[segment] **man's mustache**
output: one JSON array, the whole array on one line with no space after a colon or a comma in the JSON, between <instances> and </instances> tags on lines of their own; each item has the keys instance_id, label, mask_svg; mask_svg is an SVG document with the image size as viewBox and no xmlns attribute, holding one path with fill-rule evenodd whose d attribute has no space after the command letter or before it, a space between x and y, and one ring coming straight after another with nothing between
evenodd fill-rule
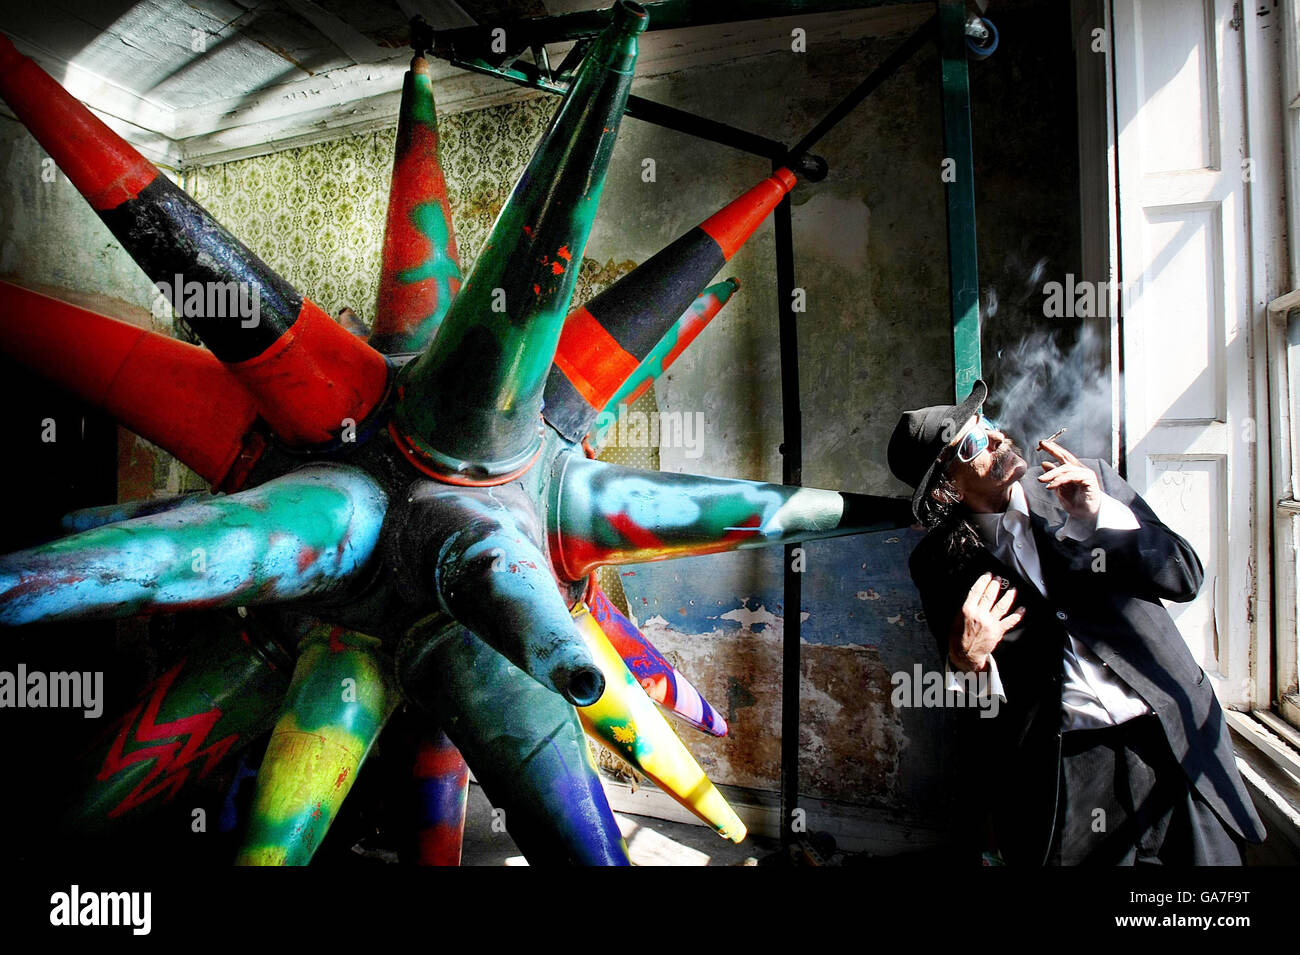
<instances>
[{"instance_id":1,"label":"man's mustache","mask_svg":"<svg viewBox=\"0 0 1300 955\"><path fill-rule=\"evenodd\" d=\"M1007 439L993 455L993 460L990 470L991 475L996 479L1000 480L1005 479L1016 462L1024 459L1020 448L1012 441Z\"/></svg>"}]
</instances>

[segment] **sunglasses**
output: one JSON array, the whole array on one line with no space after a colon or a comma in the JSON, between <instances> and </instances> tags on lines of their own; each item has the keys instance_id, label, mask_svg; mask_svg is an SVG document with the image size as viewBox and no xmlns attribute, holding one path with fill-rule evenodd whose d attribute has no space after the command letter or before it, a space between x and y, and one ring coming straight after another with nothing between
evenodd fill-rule
<instances>
[{"instance_id":1,"label":"sunglasses","mask_svg":"<svg viewBox=\"0 0 1300 955\"><path fill-rule=\"evenodd\" d=\"M979 413L974 427L968 432L957 446L955 452L956 460L967 464L987 448L989 441L989 432L998 430L997 425L990 419Z\"/></svg>"}]
</instances>

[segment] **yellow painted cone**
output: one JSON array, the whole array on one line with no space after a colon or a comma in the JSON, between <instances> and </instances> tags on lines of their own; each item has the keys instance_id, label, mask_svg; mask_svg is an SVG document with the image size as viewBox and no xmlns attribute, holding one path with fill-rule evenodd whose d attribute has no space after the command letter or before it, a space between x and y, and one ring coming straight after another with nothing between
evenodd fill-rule
<instances>
[{"instance_id":1,"label":"yellow painted cone","mask_svg":"<svg viewBox=\"0 0 1300 955\"><path fill-rule=\"evenodd\" d=\"M398 701L378 639L317 621L300 642L300 655L282 713L273 731L259 773L247 831L236 863L242 865L308 865L337 815L366 756Z\"/></svg>"},{"instance_id":2,"label":"yellow painted cone","mask_svg":"<svg viewBox=\"0 0 1300 955\"><path fill-rule=\"evenodd\" d=\"M630 672L584 604L580 603L573 613L575 622L605 680L605 692L595 704L577 709L587 733L635 767L681 804L710 825L723 837L739 844L747 834L745 826L682 743L670 725Z\"/></svg>"}]
</instances>

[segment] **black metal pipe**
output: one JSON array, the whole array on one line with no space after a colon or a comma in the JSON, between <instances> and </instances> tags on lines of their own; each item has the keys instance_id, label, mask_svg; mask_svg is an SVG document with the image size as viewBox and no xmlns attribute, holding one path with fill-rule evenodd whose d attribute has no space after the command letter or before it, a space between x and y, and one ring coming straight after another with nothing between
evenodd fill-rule
<instances>
[{"instance_id":1,"label":"black metal pipe","mask_svg":"<svg viewBox=\"0 0 1300 955\"><path fill-rule=\"evenodd\" d=\"M771 160L783 159L788 152L783 143L667 105L632 94L627 100L626 115ZM563 95L568 90L557 81L568 61L548 80L529 63L514 63L513 72L500 71L484 63L465 60L435 50L433 54L444 56L453 66L496 77L523 87ZM825 161L812 156L812 162L792 167L799 174L811 168L814 172L809 178L816 180L815 170L818 166L825 167Z\"/></svg>"},{"instance_id":2,"label":"black metal pipe","mask_svg":"<svg viewBox=\"0 0 1300 955\"><path fill-rule=\"evenodd\" d=\"M807 155L814 145L896 71L936 33L938 19L932 17L915 31L793 147L788 150L778 141L635 95L629 97L625 114L648 122L777 161L813 181L824 179L826 166L824 158ZM495 76L528 88L561 94L565 90L551 79L562 77L574 58L575 46L556 72L541 69L520 71L512 75L499 66L467 58L456 50L458 40L464 49L469 37L477 37L485 28L473 27L438 34L439 43L432 52L458 67ZM539 32L543 22L550 24L559 18L552 17L528 24L527 42L535 48L539 42L567 38ZM607 10L580 14L584 31L603 21ZM846 6L870 5L850 3Z\"/></svg>"},{"instance_id":3,"label":"black metal pipe","mask_svg":"<svg viewBox=\"0 0 1300 955\"><path fill-rule=\"evenodd\" d=\"M587 39L577 41L562 60L558 69L554 71L554 77L561 79L571 75L577 69L589 48L592 41Z\"/></svg>"},{"instance_id":4,"label":"black metal pipe","mask_svg":"<svg viewBox=\"0 0 1300 955\"><path fill-rule=\"evenodd\" d=\"M802 432L796 314L794 310L794 267L791 207L788 194L777 207L774 214L783 432L781 451L783 458L783 484L802 485ZM795 569L796 552L800 545L787 545L784 550L780 800L782 845L788 845L794 838L793 822L798 804L799 782L800 681L801 667L801 573ZM783 164L774 160L774 170Z\"/></svg>"},{"instance_id":5,"label":"black metal pipe","mask_svg":"<svg viewBox=\"0 0 1300 955\"><path fill-rule=\"evenodd\" d=\"M626 111L627 115L671 129L744 151L775 161L782 160L787 151L783 143L673 107L632 94L628 99Z\"/></svg>"},{"instance_id":6,"label":"black metal pipe","mask_svg":"<svg viewBox=\"0 0 1300 955\"><path fill-rule=\"evenodd\" d=\"M802 157L827 133L892 75L928 41L934 38L937 28L937 18L931 17L915 31L859 84L789 151L788 163Z\"/></svg>"}]
</instances>

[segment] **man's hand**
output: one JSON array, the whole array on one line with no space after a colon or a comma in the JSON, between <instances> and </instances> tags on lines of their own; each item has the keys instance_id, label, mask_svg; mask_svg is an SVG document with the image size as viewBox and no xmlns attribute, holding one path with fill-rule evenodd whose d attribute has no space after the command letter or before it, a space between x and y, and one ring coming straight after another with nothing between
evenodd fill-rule
<instances>
[{"instance_id":1,"label":"man's hand","mask_svg":"<svg viewBox=\"0 0 1300 955\"><path fill-rule=\"evenodd\" d=\"M987 665L989 655L1001 641L1006 633L1015 627L1025 616L1025 608L1019 607L1009 613L1017 593L1014 588L1008 588L999 600L999 591L1007 582L1001 578L996 578L989 572L979 577L971 588L960 612L955 619L949 646L950 659L957 668L966 671L983 671Z\"/></svg>"},{"instance_id":2,"label":"man's hand","mask_svg":"<svg viewBox=\"0 0 1300 955\"><path fill-rule=\"evenodd\" d=\"M1045 473L1037 478L1048 489L1055 490L1062 505L1069 515L1079 520L1095 522L1099 511L1102 493L1096 473L1082 464L1074 454L1053 441L1045 440L1039 442L1038 447L1055 457L1057 461L1044 461L1041 465Z\"/></svg>"}]
</instances>

